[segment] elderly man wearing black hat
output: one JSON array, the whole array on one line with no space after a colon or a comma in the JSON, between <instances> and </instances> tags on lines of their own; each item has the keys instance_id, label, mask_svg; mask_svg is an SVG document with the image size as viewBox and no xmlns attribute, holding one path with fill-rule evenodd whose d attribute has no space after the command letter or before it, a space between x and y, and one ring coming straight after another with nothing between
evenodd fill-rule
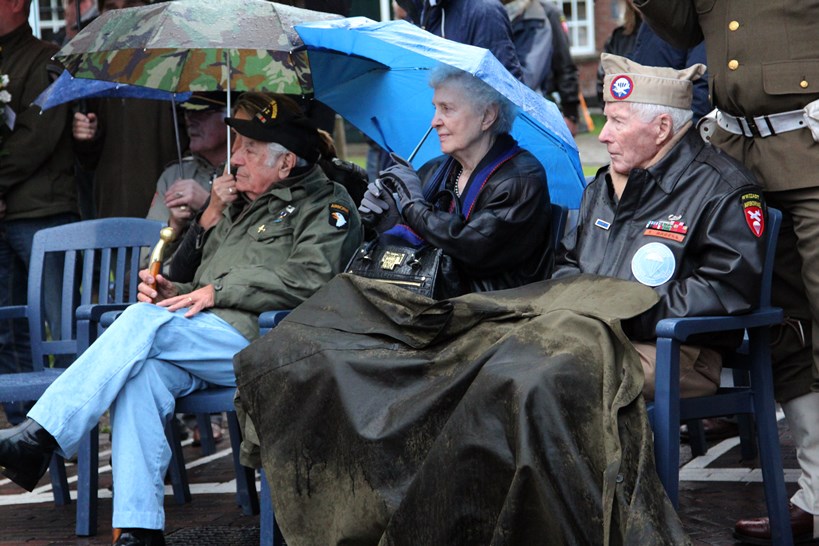
<instances>
[{"instance_id":1,"label":"elderly man wearing black hat","mask_svg":"<svg viewBox=\"0 0 819 546\"><path fill-rule=\"evenodd\" d=\"M5 475L29 491L34 488L48 466L52 451L73 456L83 435L93 427L103 413L111 406L113 474L115 486L113 526L123 530L116 544L164 544L163 480L171 455L163 430L173 411L175 398L212 385L235 386L232 356L258 336L257 314L268 309L295 307L336 274L361 242L361 228L356 209L345 189L327 179L318 166L318 134L299 113L285 109L275 99L251 120L226 119L239 135L233 156L237 174L224 173L213 181L210 201L187 234L201 249L201 261L191 283L175 283L141 270L140 303L130 307L43 395L20 426L0 432L0 464Z\"/></svg>"}]
</instances>

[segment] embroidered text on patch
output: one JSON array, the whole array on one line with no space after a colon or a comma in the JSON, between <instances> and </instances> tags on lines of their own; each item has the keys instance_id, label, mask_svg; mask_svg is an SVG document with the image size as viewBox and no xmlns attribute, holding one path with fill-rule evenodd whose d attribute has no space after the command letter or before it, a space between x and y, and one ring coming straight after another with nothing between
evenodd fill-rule
<instances>
[{"instance_id":1,"label":"embroidered text on patch","mask_svg":"<svg viewBox=\"0 0 819 546\"><path fill-rule=\"evenodd\" d=\"M349 221L349 208L346 207L338 203L331 203L329 206L329 223L338 229L347 228Z\"/></svg>"},{"instance_id":2,"label":"embroidered text on patch","mask_svg":"<svg viewBox=\"0 0 819 546\"><path fill-rule=\"evenodd\" d=\"M764 232L765 225L764 224L763 204L759 193L748 193L741 196L741 201L746 221L753 234L757 237L761 237Z\"/></svg>"}]
</instances>

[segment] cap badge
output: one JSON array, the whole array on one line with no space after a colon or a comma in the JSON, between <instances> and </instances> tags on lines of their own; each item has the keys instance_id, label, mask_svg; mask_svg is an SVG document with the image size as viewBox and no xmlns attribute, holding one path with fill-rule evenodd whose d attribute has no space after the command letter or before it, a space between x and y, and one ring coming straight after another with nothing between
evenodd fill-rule
<instances>
[{"instance_id":1,"label":"cap badge","mask_svg":"<svg viewBox=\"0 0 819 546\"><path fill-rule=\"evenodd\" d=\"M278 109L278 105L276 100L272 100L265 108L256 114L257 120L263 124L268 122L277 118Z\"/></svg>"},{"instance_id":2,"label":"cap badge","mask_svg":"<svg viewBox=\"0 0 819 546\"><path fill-rule=\"evenodd\" d=\"M634 88L633 81L628 76L620 75L613 79L610 86L610 91L614 99L619 100L624 100L630 96Z\"/></svg>"}]
</instances>

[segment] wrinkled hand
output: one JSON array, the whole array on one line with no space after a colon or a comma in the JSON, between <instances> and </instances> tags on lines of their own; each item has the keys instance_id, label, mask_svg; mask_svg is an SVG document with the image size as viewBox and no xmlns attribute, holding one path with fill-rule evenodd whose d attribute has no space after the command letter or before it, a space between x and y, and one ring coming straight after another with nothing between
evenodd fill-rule
<instances>
[{"instance_id":1,"label":"wrinkled hand","mask_svg":"<svg viewBox=\"0 0 819 546\"><path fill-rule=\"evenodd\" d=\"M203 227L207 229L213 226L221 219L223 211L239 198L239 193L236 188L236 178L226 169L225 173L213 180L211 191L211 197L207 207L198 221Z\"/></svg>"},{"instance_id":2,"label":"wrinkled hand","mask_svg":"<svg viewBox=\"0 0 819 546\"><path fill-rule=\"evenodd\" d=\"M402 215L405 213L407 207L411 204L420 201L425 201L422 188L422 184L420 179L410 164L403 159L391 152L390 156L397 163L378 174L383 185L392 195L399 204Z\"/></svg>"},{"instance_id":3,"label":"wrinkled hand","mask_svg":"<svg viewBox=\"0 0 819 546\"><path fill-rule=\"evenodd\" d=\"M73 115L72 132L73 136L76 140L85 141L93 140L96 136L98 127L96 114L92 113L85 114L78 112Z\"/></svg>"},{"instance_id":4,"label":"wrinkled hand","mask_svg":"<svg viewBox=\"0 0 819 546\"><path fill-rule=\"evenodd\" d=\"M149 269L144 269L139 272L140 283L137 288L138 289L137 298L140 302L153 303L158 303L168 298L177 297L177 290L175 285L161 275L152 276Z\"/></svg>"},{"instance_id":5,"label":"wrinkled hand","mask_svg":"<svg viewBox=\"0 0 819 546\"><path fill-rule=\"evenodd\" d=\"M202 208L209 195L209 191L204 188L196 181L192 179L177 179L164 194L164 201L166 206L170 209L177 207L187 207L196 211Z\"/></svg>"},{"instance_id":6,"label":"wrinkled hand","mask_svg":"<svg viewBox=\"0 0 819 546\"><path fill-rule=\"evenodd\" d=\"M215 291L212 285L209 284L185 295L181 295L165 299L157 303L158 306L164 307L173 312L187 307L188 309L184 316L188 318L192 317L201 311L214 306L215 298Z\"/></svg>"}]
</instances>

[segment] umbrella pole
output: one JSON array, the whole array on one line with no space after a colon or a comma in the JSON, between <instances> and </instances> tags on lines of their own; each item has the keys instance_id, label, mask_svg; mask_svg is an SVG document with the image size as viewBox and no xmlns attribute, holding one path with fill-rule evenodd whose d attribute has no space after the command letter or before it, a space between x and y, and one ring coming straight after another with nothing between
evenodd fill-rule
<instances>
[{"instance_id":1,"label":"umbrella pole","mask_svg":"<svg viewBox=\"0 0 819 546\"><path fill-rule=\"evenodd\" d=\"M227 97L226 101L227 107L227 115L228 117L232 116L231 103L231 72L229 51L226 49L222 49L225 53L225 57L227 69L227 78L226 91ZM230 170L231 144L231 134L230 127L226 125L227 135L227 156L225 168L226 168L226 172Z\"/></svg>"},{"instance_id":2,"label":"umbrella pole","mask_svg":"<svg viewBox=\"0 0 819 546\"><path fill-rule=\"evenodd\" d=\"M175 99L175 95L172 95L171 98L172 112L174 129L176 145L178 160L178 172L177 179L182 179L182 155L180 138L179 131L179 125L177 115L177 111Z\"/></svg>"},{"instance_id":3,"label":"umbrella pole","mask_svg":"<svg viewBox=\"0 0 819 546\"><path fill-rule=\"evenodd\" d=\"M430 134L434 126L430 125L426 132L420 141L413 150L407 160L410 164Z\"/></svg>"}]
</instances>

